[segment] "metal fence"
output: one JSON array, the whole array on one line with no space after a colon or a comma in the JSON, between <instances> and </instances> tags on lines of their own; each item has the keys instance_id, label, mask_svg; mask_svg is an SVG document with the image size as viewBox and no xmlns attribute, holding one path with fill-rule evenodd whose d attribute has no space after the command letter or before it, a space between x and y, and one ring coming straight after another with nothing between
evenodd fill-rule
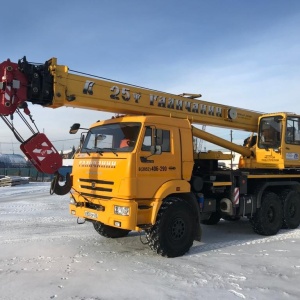
<instances>
[{"instance_id":1,"label":"metal fence","mask_svg":"<svg viewBox=\"0 0 300 300\"><path fill-rule=\"evenodd\" d=\"M43 181L41 182L47 181L51 181L53 177L53 175L40 172L39 172L33 167L24 167L20 168L0 168L0 175L9 176L13 176L28 177L30 181ZM66 173L71 173L72 169L72 167L66 167L64 166L59 169L59 173L64 177L65 177Z\"/></svg>"},{"instance_id":2,"label":"metal fence","mask_svg":"<svg viewBox=\"0 0 300 300\"><path fill-rule=\"evenodd\" d=\"M53 175L43 173L39 172L34 168L0 168L0 175L11 176L29 177L30 181L51 181Z\"/></svg>"}]
</instances>

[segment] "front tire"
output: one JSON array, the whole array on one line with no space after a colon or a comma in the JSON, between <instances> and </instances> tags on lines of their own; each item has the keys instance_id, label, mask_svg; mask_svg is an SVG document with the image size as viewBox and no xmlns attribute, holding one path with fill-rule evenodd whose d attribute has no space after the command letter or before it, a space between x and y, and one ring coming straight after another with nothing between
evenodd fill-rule
<instances>
[{"instance_id":1,"label":"front tire","mask_svg":"<svg viewBox=\"0 0 300 300\"><path fill-rule=\"evenodd\" d=\"M127 236L130 231L130 230L121 229L106 225L100 222L93 222L93 225L96 231L102 236L109 238L118 238Z\"/></svg>"},{"instance_id":2,"label":"front tire","mask_svg":"<svg viewBox=\"0 0 300 300\"><path fill-rule=\"evenodd\" d=\"M266 192L262 199L261 207L257 211L254 217L250 220L253 230L257 233L261 235L266 235L266 236L278 234L277 233L280 229L282 225L283 212L281 202L279 198L275 193L271 192Z\"/></svg>"},{"instance_id":3,"label":"front tire","mask_svg":"<svg viewBox=\"0 0 300 300\"><path fill-rule=\"evenodd\" d=\"M184 255L192 247L195 234L196 218L188 203L179 198L169 197L161 206L157 216L156 222L150 229L146 231L146 237L149 243L150 248L160 255L170 257L176 257Z\"/></svg>"}]
</instances>

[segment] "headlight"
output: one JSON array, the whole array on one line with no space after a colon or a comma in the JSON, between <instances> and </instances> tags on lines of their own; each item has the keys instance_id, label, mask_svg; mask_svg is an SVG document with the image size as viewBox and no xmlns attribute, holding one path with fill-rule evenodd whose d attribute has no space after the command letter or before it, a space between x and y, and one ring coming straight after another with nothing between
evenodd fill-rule
<instances>
[{"instance_id":1,"label":"headlight","mask_svg":"<svg viewBox=\"0 0 300 300\"><path fill-rule=\"evenodd\" d=\"M129 207L121 206L116 206L115 204L114 209L114 213L118 215L127 216L129 216L130 210L130 208Z\"/></svg>"}]
</instances>

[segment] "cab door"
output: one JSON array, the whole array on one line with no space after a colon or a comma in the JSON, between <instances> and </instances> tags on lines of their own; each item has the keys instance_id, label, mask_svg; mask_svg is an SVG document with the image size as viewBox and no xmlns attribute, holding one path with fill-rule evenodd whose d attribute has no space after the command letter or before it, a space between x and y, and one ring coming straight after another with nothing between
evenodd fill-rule
<instances>
[{"instance_id":1,"label":"cab door","mask_svg":"<svg viewBox=\"0 0 300 300\"><path fill-rule=\"evenodd\" d=\"M286 168L289 167L299 167L300 165L300 118L295 116L288 116L287 118L285 132L285 137L284 141L285 143L283 147L283 152L284 164Z\"/></svg>"},{"instance_id":2,"label":"cab door","mask_svg":"<svg viewBox=\"0 0 300 300\"><path fill-rule=\"evenodd\" d=\"M162 126L151 126L150 124L144 127L142 142L138 147L137 156L137 187L139 198L152 198L155 193L161 185L170 180L175 179L181 179L181 144L179 136L179 129L175 127Z\"/></svg>"},{"instance_id":3,"label":"cab door","mask_svg":"<svg viewBox=\"0 0 300 300\"><path fill-rule=\"evenodd\" d=\"M260 120L256 153L256 160L258 164L259 168L267 168L280 169L284 168L284 161L282 151L283 131L282 120L282 116L278 115L271 115L266 117L262 117Z\"/></svg>"}]
</instances>

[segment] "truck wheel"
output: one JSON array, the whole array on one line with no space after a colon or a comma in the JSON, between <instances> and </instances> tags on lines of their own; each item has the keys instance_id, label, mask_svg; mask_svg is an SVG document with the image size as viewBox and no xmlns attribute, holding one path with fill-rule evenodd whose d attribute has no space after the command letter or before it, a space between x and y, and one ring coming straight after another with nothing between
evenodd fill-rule
<instances>
[{"instance_id":1,"label":"truck wheel","mask_svg":"<svg viewBox=\"0 0 300 300\"><path fill-rule=\"evenodd\" d=\"M268 236L271 235L275 235L280 229L282 225L283 212L281 203L279 198L274 192L268 192L263 195L261 206L257 211L254 217L250 221L254 231L259 234Z\"/></svg>"},{"instance_id":2,"label":"truck wheel","mask_svg":"<svg viewBox=\"0 0 300 300\"><path fill-rule=\"evenodd\" d=\"M300 223L300 195L297 191L289 190L287 189L282 192L281 196L283 208L283 228L285 228L294 229L298 227Z\"/></svg>"},{"instance_id":3,"label":"truck wheel","mask_svg":"<svg viewBox=\"0 0 300 300\"><path fill-rule=\"evenodd\" d=\"M221 217L219 212L213 212L208 219L202 220L201 221L202 224L207 225L215 225L220 221Z\"/></svg>"},{"instance_id":4,"label":"truck wheel","mask_svg":"<svg viewBox=\"0 0 300 300\"><path fill-rule=\"evenodd\" d=\"M157 216L156 223L151 228L146 231L146 235L150 248L160 255L170 257L176 257L184 255L189 250L193 243L195 233L196 219L188 203L181 199L173 197L169 197L161 206Z\"/></svg>"},{"instance_id":5,"label":"truck wheel","mask_svg":"<svg viewBox=\"0 0 300 300\"><path fill-rule=\"evenodd\" d=\"M126 230L106 225L100 222L93 222L93 225L96 231L102 236L109 238L118 238L127 236L130 231L131 230Z\"/></svg>"}]
</instances>

